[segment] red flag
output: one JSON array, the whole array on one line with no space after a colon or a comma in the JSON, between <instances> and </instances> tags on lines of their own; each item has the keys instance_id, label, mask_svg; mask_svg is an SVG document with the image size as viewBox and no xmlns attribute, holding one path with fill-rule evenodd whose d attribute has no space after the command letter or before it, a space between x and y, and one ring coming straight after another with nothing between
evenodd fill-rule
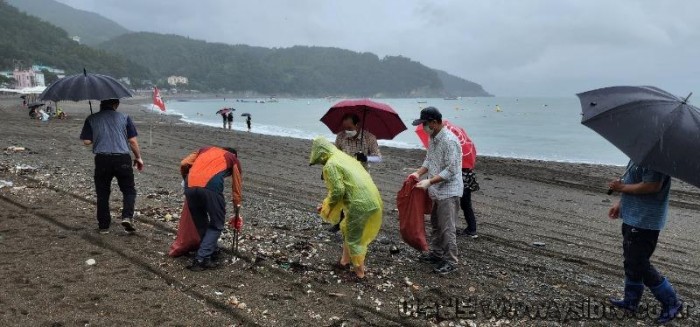
<instances>
[{"instance_id":1,"label":"red flag","mask_svg":"<svg viewBox=\"0 0 700 327\"><path fill-rule=\"evenodd\" d=\"M158 107L161 111L165 112L166 110L164 102L161 97L159 92L158 88L154 86L153 95L153 105Z\"/></svg>"}]
</instances>

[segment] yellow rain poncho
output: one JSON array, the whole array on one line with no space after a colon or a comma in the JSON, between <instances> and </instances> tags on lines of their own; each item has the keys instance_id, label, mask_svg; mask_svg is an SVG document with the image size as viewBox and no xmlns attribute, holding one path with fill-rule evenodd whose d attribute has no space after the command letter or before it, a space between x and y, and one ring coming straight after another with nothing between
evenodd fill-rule
<instances>
[{"instance_id":1,"label":"yellow rain poncho","mask_svg":"<svg viewBox=\"0 0 700 327\"><path fill-rule=\"evenodd\" d=\"M367 247L376 237L381 226L383 205L380 194L371 177L359 161L339 150L325 138L319 137L313 141L310 158L310 165L323 164L323 178L329 192L322 205L321 217L332 224L337 224L340 219L341 210L345 212L345 219L340 223L340 228L349 251L352 264L358 266L363 263L367 251Z\"/></svg>"}]
</instances>

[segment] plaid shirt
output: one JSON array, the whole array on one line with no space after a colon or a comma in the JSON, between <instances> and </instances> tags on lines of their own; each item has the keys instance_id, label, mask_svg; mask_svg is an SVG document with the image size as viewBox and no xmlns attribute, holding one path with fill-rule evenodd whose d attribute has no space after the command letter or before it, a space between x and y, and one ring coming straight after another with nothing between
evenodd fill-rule
<instances>
[{"instance_id":1,"label":"plaid shirt","mask_svg":"<svg viewBox=\"0 0 700 327\"><path fill-rule=\"evenodd\" d=\"M338 133L335 142L336 147L350 156L355 157L356 152L362 152L368 156L381 156L376 136L365 130L364 133L364 138L359 134L364 131L359 131L355 137L347 137L344 132ZM362 163L365 168L369 168L367 163ZM361 138L363 139L361 143Z\"/></svg>"},{"instance_id":2,"label":"plaid shirt","mask_svg":"<svg viewBox=\"0 0 700 327\"><path fill-rule=\"evenodd\" d=\"M462 177L461 164L462 152L460 143L456 136L447 129L443 127L435 137L431 138L430 143L425 160L422 166L428 169L428 179L438 175L442 177L443 181L439 183L431 185L428 190L430 197L437 200L443 200L452 197L462 197L464 187Z\"/></svg>"}]
</instances>

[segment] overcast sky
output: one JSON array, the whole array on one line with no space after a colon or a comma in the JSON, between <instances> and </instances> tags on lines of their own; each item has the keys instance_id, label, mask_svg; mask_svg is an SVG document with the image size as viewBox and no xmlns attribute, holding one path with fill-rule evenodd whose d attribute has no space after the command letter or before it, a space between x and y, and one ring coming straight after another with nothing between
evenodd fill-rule
<instances>
[{"instance_id":1,"label":"overcast sky","mask_svg":"<svg viewBox=\"0 0 700 327\"><path fill-rule=\"evenodd\" d=\"M619 84L654 85L679 94L686 94L694 90L699 92L700 60L700 0L446 0L442 1L430 0L292 0L287 1L257 0L58 0L77 8L97 12L132 30L178 34L208 41L275 47L299 45L331 46L386 55L403 55L481 84L493 94L507 96L570 95L588 89Z\"/></svg>"}]
</instances>

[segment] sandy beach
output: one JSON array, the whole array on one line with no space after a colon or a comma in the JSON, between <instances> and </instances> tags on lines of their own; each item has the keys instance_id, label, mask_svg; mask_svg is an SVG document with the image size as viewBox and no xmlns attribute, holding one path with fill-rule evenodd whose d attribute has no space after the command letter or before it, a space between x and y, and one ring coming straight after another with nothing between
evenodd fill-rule
<instances>
[{"instance_id":1,"label":"sandy beach","mask_svg":"<svg viewBox=\"0 0 700 327\"><path fill-rule=\"evenodd\" d=\"M138 234L127 237L115 223L109 235L96 234L92 153L77 140L84 120L89 113L86 103L61 103L69 118L43 123L30 119L15 97L0 98L0 150L16 145L27 150L0 154L0 180L10 181L15 185L0 189L0 325L5 326L253 326L428 326L432 324L478 326L653 326L653 319L577 317L563 306L594 302L605 303L609 295L620 295L623 283L621 222L607 219L607 209L618 197L606 195L606 182L624 171L619 167L480 157L476 169L482 189L473 196L480 237L476 239L458 238L461 263L457 272L442 278L432 273L430 267L416 262L417 252L404 244L399 236L395 197L405 177L421 164L425 151L381 148L385 160L370 170L386 204L383 226L378 238L371 246L367 257L368 279L355 283L350 272L334 270L333 265L340 256L340 242L327 231L314 209L326 194L318 166L307 165L311 141L218 129L179 122L176 117L149 114L133 99L119 107L133 118L139 130L146 170L136 174ZM244 230L240 245L243 257L216 270L194 273L184 269L190 257L171 258L166 255L174 236L183 201L178 164L185 155L207 144L237 147L244 172ZM700 190L675 181L667 227L662 233L652 262L671 279L680 296L691 304L700 297L700 245L696 239L700 231ZM518 305L562 305L543 314L499 313L486 307L497 307L504 299ZM422 298L427 304L439 301L443 306L436 315L430 304L426 313L408 316L401 311ZM700 314L692 309L674 324L680 326L700 325ZM112 196L113 218L118 216L122 197L114 181ZM651 305L658 304L647 291L643 301ZM229 245L232 237L225 233L222 242ZM393 245L401 249L397 255L389 253ZM86 265L87 259L95 259L96 265ZM466 225L460 215L459 227Z\"/></svg>"}]
</instances>

